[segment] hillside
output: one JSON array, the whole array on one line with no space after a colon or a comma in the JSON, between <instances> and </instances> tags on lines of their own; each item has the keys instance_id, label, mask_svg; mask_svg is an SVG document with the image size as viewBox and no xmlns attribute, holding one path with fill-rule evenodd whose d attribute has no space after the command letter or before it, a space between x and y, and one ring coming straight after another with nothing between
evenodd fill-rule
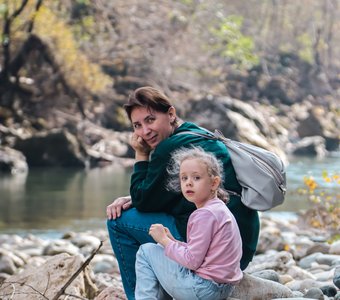
<instances>
[{"instance_id":1,"label":"hillside","mask_svg":"<svg viewBox=\"0 0 340 300\"><path fill-rule=\"evenodd\" d=\"M289 161L289 154L322 156L339 149L340 121L340 38L336 33L339 23L339 1L308 1L260 2L251 1L227 4L222 1L139 1L135 0L108 2L100 1L82 1L20 0L11 2L1 1L2 40L0 82L0 161L11 161L10 165L4 163L0 169L7 170L25 168L13 166L15 161L26 161L30 167L41 165L96 166L121 161L132 154L128 144L129 124L122 110L122 105L130 91L139 86L150 85L161 88L173 99L181 117L212 129L220 128L227 136L271 149Z\"/></svg>"}]
</instances>

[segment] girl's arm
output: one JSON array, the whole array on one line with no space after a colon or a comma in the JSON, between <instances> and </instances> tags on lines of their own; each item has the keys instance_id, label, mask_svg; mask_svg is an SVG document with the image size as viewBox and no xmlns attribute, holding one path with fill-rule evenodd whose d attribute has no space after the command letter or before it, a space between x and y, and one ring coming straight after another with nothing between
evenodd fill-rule
<instances>
[{"instance_id":1,"label":"girl's arm","mask_svg":"<svg viewBox=\"0 0 340 300\"><path fill-rule=\"evenodd\" d=\"M192 270L197 270L202 264L205 258L214 235L214 231L216 219L215 219L210 211L204 210L200 210L199 213L196 211L191 215L190 220L188 224L188 234L187 232L188 242L186 243L173 241L167 243L165 247L165 251L166 255L177 262L183 266L188 268Z\"/></svg>"}]
</instances>

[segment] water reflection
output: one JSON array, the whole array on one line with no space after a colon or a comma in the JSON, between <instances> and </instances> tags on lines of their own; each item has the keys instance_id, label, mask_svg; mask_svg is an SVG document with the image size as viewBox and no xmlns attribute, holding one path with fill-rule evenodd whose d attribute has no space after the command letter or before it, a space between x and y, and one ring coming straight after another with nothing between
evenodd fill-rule
<instances>
[{"instance_id":1,"label":"water reflection","mask_svg":"<svg viewBox=\"0 0 340 300\"><path fill-rule=\"evenodd\" d=\"M104 169L93 169L88 171L67 169L35 169L30 171L27 177L15 176L4 176L0 177L0 190L1 194L0 207L0 230L15 228L22 229L41 228L50 229L71 227L72 223L78 220L95 219L101 219L105 224L105 208L112 200L120 195L124 195L128 194L130 170L114 167L108 167Z\"/></svg>"},{"instance_id":2,"label":"water reflection","mask_svg":"<svg viewBox=\"0 0 340 300\"><path fill-rule=\"evenodd\" d=\"M105 210L106 206L119 196L128 194L131 170L115 167L101 168L84 171L77 169L54 168L34 169L25 175L19 174L13 176L0 174L0 232L12 233L43 232L53 236L53 232L59 232L74 230L105 229ZM309 174L314 176L318 181L322 183L322 171L326 170L331 174L340 173L339 158L334 157L318 161L306 158L298 158L292 159L287 169L288 189L287 196L284 204L272 210L271 212L295 212L308 207L307 196L301 196L297 191L303 186L303 176ZM331 187L335 193L340 194L340 185Z\"/></svg>"}]
</instances>

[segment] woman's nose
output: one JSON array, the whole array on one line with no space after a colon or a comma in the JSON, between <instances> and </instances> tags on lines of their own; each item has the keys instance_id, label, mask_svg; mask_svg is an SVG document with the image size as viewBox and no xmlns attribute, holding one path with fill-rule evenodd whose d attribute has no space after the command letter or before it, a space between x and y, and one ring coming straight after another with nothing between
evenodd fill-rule
<instances>
[{"instance_id":1,"label":"woman's nose","mask_svg":"<svg viewBox=\"0 0 340 300\"><path fill-rule=\"evenodd\" d=\"M151 131L149 127L147 126L143 126L143 133L144 135L148 135Z\"/></svg>"}]
</instances>

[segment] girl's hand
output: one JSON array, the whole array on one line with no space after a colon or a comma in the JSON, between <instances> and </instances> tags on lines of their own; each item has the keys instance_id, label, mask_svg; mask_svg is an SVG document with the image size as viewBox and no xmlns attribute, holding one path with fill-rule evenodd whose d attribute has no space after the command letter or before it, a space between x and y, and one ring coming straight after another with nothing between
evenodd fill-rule
<instances>
[{"instance_id":1,"label":"girl's hand","mask_svg":"<svg viewBox=\"0 0 340 300\"><path fill-rule=\"evenodd\" d=\"M132 205L132 203L131 196L127 196L123 197L120 197L115 200L114 201L113 203L107 206L106 210L107 218L110 219L115 219L121 216L121 214L122 210L126 210L130 208Z\"/></svg>"},{"instance_id":2,"label":"girl's hand","mask_svg":"<svg viewBox=\"0 0 340 300\"><path fill-rule=\"evenodd\" d=\"M166 232L169 232L168 228L165 227L161 224L153 224L150 226L149 233L157 243L159 243L164 246L165 246L172 240L168 237L168 233Z\"/></svg>"},{"instance_id":3,"label":"girl's hand","mask_svg":"<svg viewBox=\"0 0 340 300\"><path fill-rule=\"evenodd\" d=\"M167 235L171 240L176 241L177 241L173 236L170 231L167 227L164 227L165 230Z\"/></svg>"}]
</instances>

